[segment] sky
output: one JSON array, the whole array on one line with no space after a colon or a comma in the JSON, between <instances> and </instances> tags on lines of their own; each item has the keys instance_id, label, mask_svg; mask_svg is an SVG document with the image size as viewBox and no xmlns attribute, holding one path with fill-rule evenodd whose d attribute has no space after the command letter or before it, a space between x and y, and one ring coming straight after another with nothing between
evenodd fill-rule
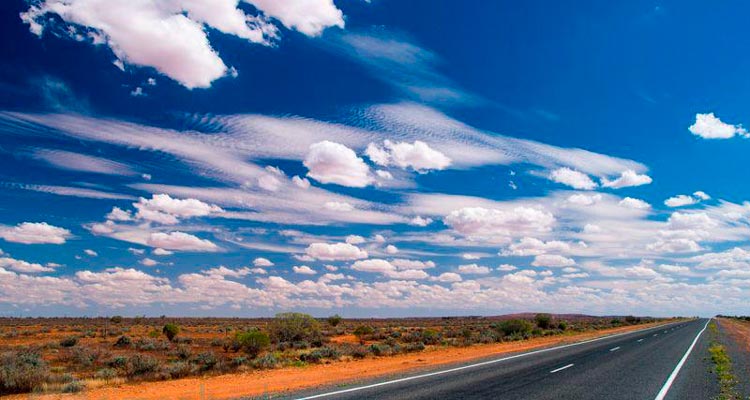
<instances>
[{"instance_id":1,"label":"sky","mask_svg":"<svg viewBox=\"0 0 750 400\"><path fill-rule=\"evenodd\" d=\"M750 4L738 0L709 4L695 1L553 2L394 0L8 0L0 6L0 316L112 315L265 316L288 310L349 317L475 315L532 312L673 316L747 313L750 284L750 188L747 183L750 142L748 105L750 54L745 26Z\"/></svg>"}]
</instances>

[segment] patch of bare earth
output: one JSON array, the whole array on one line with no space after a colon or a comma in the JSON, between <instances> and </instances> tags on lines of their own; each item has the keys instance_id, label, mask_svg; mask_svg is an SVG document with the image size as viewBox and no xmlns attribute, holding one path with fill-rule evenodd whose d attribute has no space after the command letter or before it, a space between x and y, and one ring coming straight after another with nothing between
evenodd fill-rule
<instances>
[{"instance_id":1,"label":"patch of bare earth","mask_svg":"<svg viewBox=\"0 0 750 400\"><path fill-rule=\"evenodd\" d=\"M39 400L64 399L82 399L93 400L116 399L141 400L163 400L172 399L189 400L226 399L261 396L265 394L295 391L317 387L333 385L378 377L427 369L510 353L570 343L618 333L642 329L659 324L653 323L567 335L544 337L522 341L460 347L441 347L429 348L422 352L403 354L394 356L335 362L328 364L311 365L199 378L189 378L169 381L149 382L91 389L79 394L46 394L32 397ZM26 395L11 397L18 400L30 398ZM342 336L341 341L348 342L352 338Z\"/></svg>"},{"instance_id":2,"label":"patch of bare earth","mask_svg":"<svg viewBox=\"0 0 750 400\"><path fill-rule=\"evenodd\" d=\"M724 318L719 318L720 331L728 337L723 340L732 361L733 373L737 380L737 388L743 396L750 396L750 322Z\"/></svg>"}]
</instances>

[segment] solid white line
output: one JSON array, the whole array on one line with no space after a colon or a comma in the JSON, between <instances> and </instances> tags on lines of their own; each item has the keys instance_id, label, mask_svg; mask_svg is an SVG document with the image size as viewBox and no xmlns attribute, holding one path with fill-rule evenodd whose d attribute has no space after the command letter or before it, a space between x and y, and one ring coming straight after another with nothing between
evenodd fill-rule
<instances>
[{"instance_id":1,"label":"solid white line","mask_svg":"<svg viewBox=\"0 0 750 400\"><path fill-rule=\"evenodd\" d=\"M710 318L706 323L702 330L698 333L689 347L669 377L660 391L655 398L655 400L663 400L666 396L670 388L677 376L696 344L700 337L706 329L711 320Z\"/></svg>"},{"instance_id":2,"label":"solid white line","mask_svg":"<svg viewBox=\"0 0 750 400\"><path fill-rule=\"evenodd\" d=\"M626 335L657 329L663 328L663 326L657 326L629 332L625 332L601 337L584 341L518 354L502 358L487 361L439 371L413 376L362 386L325 393L299 398L296 400L308 400L327 397L342 394L378 387L418 379L445 374L482 366L489 365L509 360L566 348Z\"/></svg>"},{"instance_id":3,"label":"solid white line","mask_svg":"<svg viewBox=\"0 0 750 400\"><path fill-rule=\"evenodd\" d=\"M609 350L611 352L612 352L616 351L620 349L620 346L616 346L618 347L615 347Z\"/></svg>"},{"instance_id":4,"label":"solid white line","mask_svg":"<svg viewBox=\"0 0 750 400\"><path fill-rule=\"evenodd\" d=\"M555 369L549 372L552 373L550 374L555 373L564 370L573 366L575 365L571 363L571 364L566 365L562 367Z\"/></svg>"},{"instance_id":5,"label":"solid white line","mask_svg":"<svg viewBox=\"0 0 750 400\"><path fill-rule=\"evenodd\" d=\"M645 339L640 339L636 341L639 342L639 343L643 341Z\"/></svg>"}]
</instances>

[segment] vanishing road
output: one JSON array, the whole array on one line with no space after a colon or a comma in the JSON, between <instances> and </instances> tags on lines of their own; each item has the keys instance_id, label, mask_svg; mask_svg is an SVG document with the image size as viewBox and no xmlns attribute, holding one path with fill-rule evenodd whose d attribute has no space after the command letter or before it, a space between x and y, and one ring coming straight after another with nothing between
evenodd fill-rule
<instances>
[{"instance_id":1,"label":"vanishing road","mask_svg":"<svg viewBox=\"0 0 750 400\"><path fill-rule=\"evenodd\" d=\"M416 375L410 375L387 381L374 381L355 386L298 394L298 399L556 399L646 399L650 400L671 399L710 399L718 395L718 386L706 358L709 336L706 319L700 319L568 345L528 352Z\"/></svg>"}]
</instances>

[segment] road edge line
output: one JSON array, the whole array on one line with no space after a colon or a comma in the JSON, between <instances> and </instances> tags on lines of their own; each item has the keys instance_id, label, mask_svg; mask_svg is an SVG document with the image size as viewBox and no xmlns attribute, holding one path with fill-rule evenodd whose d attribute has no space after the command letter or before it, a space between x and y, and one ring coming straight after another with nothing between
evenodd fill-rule
<instances>
[{"instance_id":1,"label":"road edge line","mask_svg":"<svg viewBox=\"0 0 750 400\"><path fill-rule=\"evenodd\" d=\"M655 400L663 400L666 396L673 383L687 359L697 343L700 338L713 318L709 318L701 331L696 336L691 344L670 375L662 388L655 398Z\"/></svg>"}]
</instances>

